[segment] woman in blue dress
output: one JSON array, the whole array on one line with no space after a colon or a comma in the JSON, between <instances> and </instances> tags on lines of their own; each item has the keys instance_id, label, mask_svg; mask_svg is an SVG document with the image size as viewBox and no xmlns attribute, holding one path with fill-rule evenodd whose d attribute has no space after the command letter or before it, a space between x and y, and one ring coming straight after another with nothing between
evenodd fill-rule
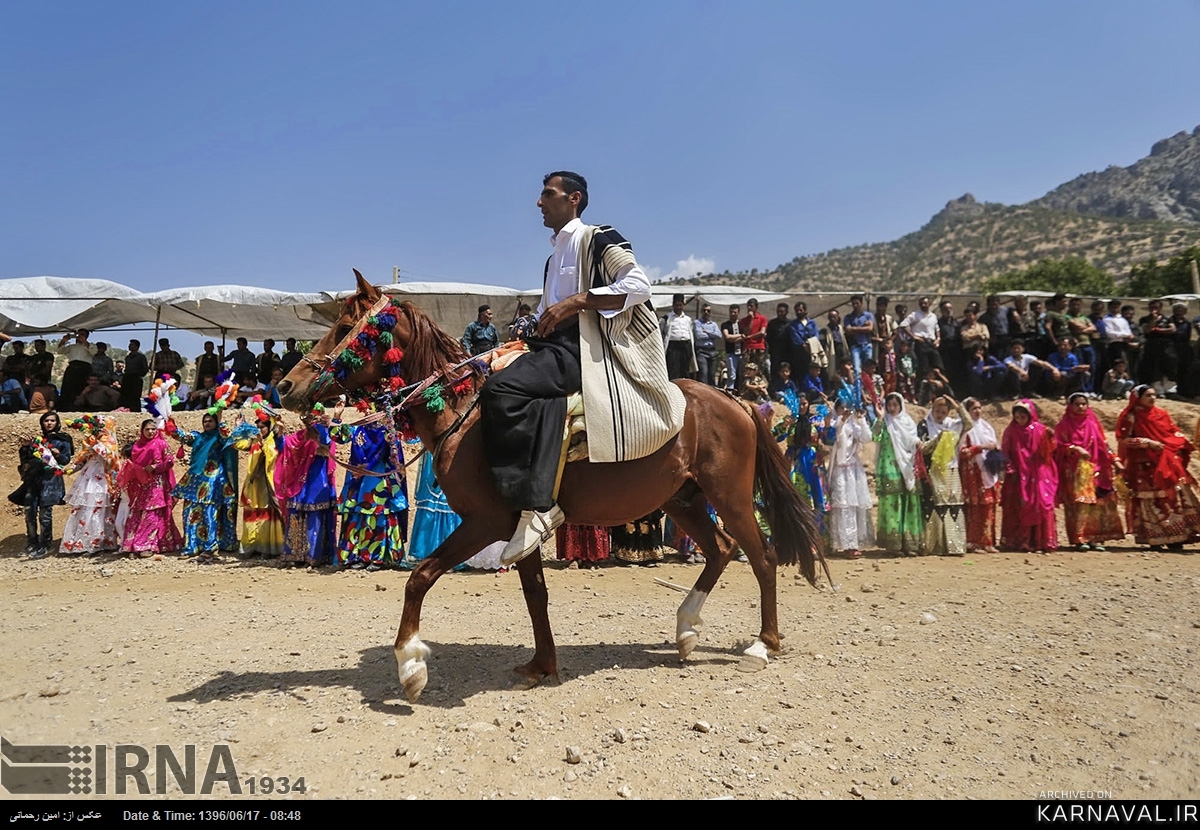
<instances>
[{"instance_id":1,"label":"woman in blue dress","mask_svg":"<svg viewBox=\"0 0 1200 830\"><path fill-rule=\"evenodd\" d=\"M407 535L408 505L406 475L402 464L394 465L388 431L381 423L359 424L344 424L340 422L342 409L340 405L333 410L334 422L329 431L333 442L350 444L350 467L368 470L371 475L347 471L337 509L342 519L337 555L338 566L371 571L398 566L404 557ZM394 471L399 473L394 476L387 474Z\"/></svg>"},{"instance_id":2,"label":"woman in blue dress","mask_svg":"<svg viewBox=\"0 0 1200 830\"><path fill-rule=\"evenodd\" d=\"M433 466L432 453L426 452L420 469L415 498L416 510L408 554L403 563L409 567L431 555L461 523L461 518L451 510L444 494L437 482Z\"/></svg>"},{"instance_id":3,"label":"woman in blue dress","mask_svg":"<svg viewBox=\"0 0 1200 830\"><path fill-rule=\"evenodd\" d=\"M258 434L253 424L239 423L232 432L221 425L216 414L206 412L202 419L202 431L186 433L174 432L174 438L192 448L188 469L172 492L172 496L183 501L184 556L198 556L197 561L203 563L215 561L219 551L237 551L239 547L237 532L237 507L236 488L238 472L236 441Z\"/></svg>"},{"instance_id":4,"label":"woman in blue dress","mask_svg":"<svg viewBox=\"0 0 1200 830\"><path fill-rule=\"evenodd\" d=\"M835 439L835 428L831 425L833 415L826 404L819 405L815 418L811 411L811 404L807 398L801 396L798 400L798 417L791 439L789 451L793 461L792 481L798 492L813 505L816 515L818 529L824 538L827 532L826 515L829 510L827 481L823 459L825 452L820 445L832 446Z\"/></svg>"},{"instance_id":5,"label":"woman in blue dress","mask_svg":"<svg viewBox=\"0 0 1200 830\"><path fill-rule=\"evenodd\" d=\"M334 463L329 430L324 421L322 408L303 417L304 427L286 438L275 468L276 495L286 505L284 532L284 552L280 558L280 562L317 567L334 563L337 547L336 516L336 493L334 485Z\"/></svg>"}]
</instances>

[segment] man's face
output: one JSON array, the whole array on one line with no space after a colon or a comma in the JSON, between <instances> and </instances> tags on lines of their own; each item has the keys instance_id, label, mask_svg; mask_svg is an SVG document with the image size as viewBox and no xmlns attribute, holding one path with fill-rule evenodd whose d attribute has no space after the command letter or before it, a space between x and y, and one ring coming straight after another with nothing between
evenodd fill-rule
<instances>
[{"instance_id":1,"label":"man's face","mask_svg":"<svg viewBox=\"0 0 1200 830\"><path fill-rule=\"evenodd\" d=\"M39 340L34 342L34 349L35 353L40 354L45 352L46 345L45 341Z\"/></svg>"},{"instance_id":2,"label":"man's face","mask_svg":"<svg viewBox=\"0 0 1200 830\"><path fill-rule=\"evenodd\" d=\"M1068 310L1071 315L1078 316L1082 310L1082 298L1072 298L1068 304Z\"/></svg>"},{"instance_id":3,"label":"man's face","mask_svg":"<svg viewBox=\"0 0 1200 830\"><path fill-rule=\"evenodd\" d=\"M756 314L758 310L758 304L755 302L747 302L747 311L749 316L752 316Z\"/></svg>"},{"instance_id":4,"label":"man's face","mask_svg":"<svg viewBox=\"0 0 1200 830\"><path fill-rule=\"evenodd\" d=\"M248 345L248 341L244 338L239 338L237 341L237 347L240 349L247 349Z\"/></svg>"},{"instance_id":5,"label":"man's face","mask_svg":"<svg viewBox=\"0 0 1200 830\"><path fill-rule=\"evenodd\" d=\"M777 305L777 319L786 319L788 315L788 307L786 303Z\"/></svg>"},{"instance_id":6,"label":"man's face","mask_svg":"<svg viewBox=\"0 0 1200 830\"><path fill-rule=\"evenodd\" d=\"M739 306L731 306L729 312L729 320L737 320L739 316Z\"/></svg>"},{"instance_id":7,"label":"man's face","mask_svg":"<svg viewBox=\"0 0 1200 830\"><path fill-rule=\"evenodd\" d=\"M545 226L557 232L577 216L578 207L582 194L577 191L568 195L566 191L561 177L556 176L552 178L544 185L537 203L543 215L543 222Z\"/></svg>"},{"instance_id":8,"label":"man's face","mask_svg":"<svg viewBox=\"0 0 1200 830\"><path fill-rule=\"evenodd\" d=\"M1134 310L1131 308L1122 309L1121 313L1124 318L1132 322L1134 315Z\"/></svg>"},{"instance_id":9,"label":"man's face","mask_svg":"<svg viewBox=\"0 0 1200 830\"><path fill-rule=\"evenodd\" d=\"M794 307L795 315L796 313L797 318L803 318L807 317L807 311L805 303L797 303Z\"/></svg>"},{"instance_id":10,"label":"man's face","mask_svg":"<svg viewBox=\"0 0 1200 830\"><path fill-rule=\"evenodd\" d=\"M287 350L292 351L296 350L296 342L294 338L289 338L286 342L286 346Z\"/></svg>"},{"instance_id":11,"label":"man's face","mask_svg":"<svg viewBox=\"0 0 1200 830\"><path fill-rule=\"evenodd\" d=\"M927 298L920 298L918 305L920 310L924 312L928 312L930 307L930 300Z\"/></svg>"},{"instance_id":12,"label":"man's face","mask_svg":"<svg viewBox=\"0 0 1200 830\"><path fill-rule=\"evenodd\" d=\"M840 314L835 310L831 310L827 316L829 324L834 325L840 323Z\"/></svg>"},{"instance_id":13,"label":"man's face","mask_svg":"<svg viewBox=\"0 0 1200 830\"><path fill-rule=\"evenodd\" d=\"M206 342L204 345L204 350L205 354L212 354L214 351L214 344L210 342Z\"/></svg>"},{"instance_id":14,"label":"man's face","mask_svg":"<svg viewBox=\"0 0 1200 830\"><path fill-rule=\"evenodd\" d=\"M852 309L855 314L861 313L863 306L862 301L858 299L854 299L852 302Z\"/></svg>"},{"instance_id":15,"label":"man's face","mask_svg":"<svg viewBox=\"0 0 1200 830\"><path fill-rule=\"evenodd\" d=\"M483 312L480 316L480 320L484 325L490 324L493 317L493 311L489 308Z\"/></svg>"},{"instance_id":16,"label":"man's face","mask_svg":"<svg viewBox=\"0 0 1200 830\"><path fill-rule=\"evenodd\" d=\"M995 313L999 308L999 303L998 299L994 298L989 298L986 303L987 311L990 313Z\"/></svg>"},{"instance_id":17,"label":"man's face","mask_svg":"<svg viewBox=\"0 0 1200 830\"><path fill-rule=\"evenodd\" d=\"M946 317L952 316L953 312L952 304L948 303L943 303L941 306L942 315Z\"/></svg>"},{"instance_id":18,"label":"man's face","mask_svg":"<svg viewBox=\"0 0 1200 830\"><path fill-rule=\"evenodd\" d=\"M132 352L137 352L139 347L136 341L130 341L127 351Z\"/></svg>"},{"instance_id":19,"label":"man's face","mask_svg":"<svg viewBox=\"0 0 1200 830\"><path fill-rule=\"evenodd\" d=\"M703 321L708 321L711 319L712 309L708 306L704 306L701 311Z\"/></svg>"},{"instance_id":20,"label":"man's face","mask_svg":"<svg viewBox=\"0 0 1200 830\"><path fill-rule=\"evenodd\" d=\"M90 389L97 387L99 383L99 378L95 376L89 376L87 383L87 387Z\"/></svg>"},{"instance_id":21,"label":"man's face","mask_svg":"<svg viewBox=\"0 0 1200 830\"><path fill-rule=\"evenodd\" d=\"M677 316L682 315L684 308L684 303L678 300L673 302L672 307L672 312Z\"/></svg>"}]
</instances>

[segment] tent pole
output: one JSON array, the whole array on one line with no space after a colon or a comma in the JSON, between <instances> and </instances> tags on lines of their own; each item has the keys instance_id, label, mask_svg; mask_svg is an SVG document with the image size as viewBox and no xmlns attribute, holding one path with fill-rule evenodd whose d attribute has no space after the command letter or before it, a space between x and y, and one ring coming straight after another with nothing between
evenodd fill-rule
<instances>
[{"instance_id":1,"label":"tent pole","mask_svg":"<svg viewBox=\"0 0 1200 830\"><path fill-rule=\"evenodd\" d=\"M152 372L151 385L153 385L154 378L153 371L154 362L157 351L159 340L159 329L161 313L161 305L156 307L156 315L154 332L150 357L150 365Z\"/></svg>"}]
</instances>

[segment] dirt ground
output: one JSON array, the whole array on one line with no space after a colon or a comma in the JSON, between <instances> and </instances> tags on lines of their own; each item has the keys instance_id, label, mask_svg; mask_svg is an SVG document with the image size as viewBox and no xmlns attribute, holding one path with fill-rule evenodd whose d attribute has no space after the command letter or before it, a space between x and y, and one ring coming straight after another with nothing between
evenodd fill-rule
<instances>
[{"instance_id":1,"label":"dirt ground","mask_svg":"<svg viewBox=\"0 0 1200 830\"><path fill-rule=\"evenodd\" d=\"M429 687L414 706L401 696L392 650L407 574L286 570L252 559L205 567L177 559L23 558L23 518L7 504L0 515L0 577L7 591L0 617L0 733L16 744L197 744L202 767L212 744L229 744L239 778L305 778L306 792L286 798L1035 798L1048 791L1105 791L1115 798L1185 798L1200 790L1199 557L1196 550L1153 554L1126 541L1103 553L973 554L960 558L889 558L876 551L860 561L831 561L836 589L815 590L790 571L780 573L779 604L785 651L759 674L740 674L735 665L758 629L758 590L747 565L733 563L705 608L701 645L685 664L674 651L674 611L684 596L658 580L690 587L700 568L679 563L577 571L546 563L562 680L526 690L515 686L511 668L530 658L532 637L517 575L474 572L447 575L427 596L421 635L433 649ZM15 445L36 420L9 415L0 422L0 486L15 489ZM1172 414L1190 434L1197 409L1170 403ZM125 415L121 433L132 437L138 417ZM1110 430L1118 406L1105 404L1103 419ZM996 409L988 415L999 430L1006 421Z\"/></svg>"}]
</instances>

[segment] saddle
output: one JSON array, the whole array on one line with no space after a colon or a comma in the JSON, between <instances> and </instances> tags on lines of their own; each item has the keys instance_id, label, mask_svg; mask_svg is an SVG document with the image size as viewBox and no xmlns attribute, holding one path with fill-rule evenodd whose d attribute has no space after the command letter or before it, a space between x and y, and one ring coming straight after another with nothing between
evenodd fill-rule
<instances>
[{"instance_id":1,"label":"saddle","mask_svg":"<svg viewBox=\"0 0 1200 830\"><path fill-rule=\"evenodd\" d=\"M564 427L562 454L560 458L558 474L560 480L565 463L583 460L589 458L583 400L581 392L575 392L568 396L566 421ZM494 374L509 366L529 351L525 343L518 340L504 345L492 353L490 360L490 368Z\"/></svg>"}]
</instances>

